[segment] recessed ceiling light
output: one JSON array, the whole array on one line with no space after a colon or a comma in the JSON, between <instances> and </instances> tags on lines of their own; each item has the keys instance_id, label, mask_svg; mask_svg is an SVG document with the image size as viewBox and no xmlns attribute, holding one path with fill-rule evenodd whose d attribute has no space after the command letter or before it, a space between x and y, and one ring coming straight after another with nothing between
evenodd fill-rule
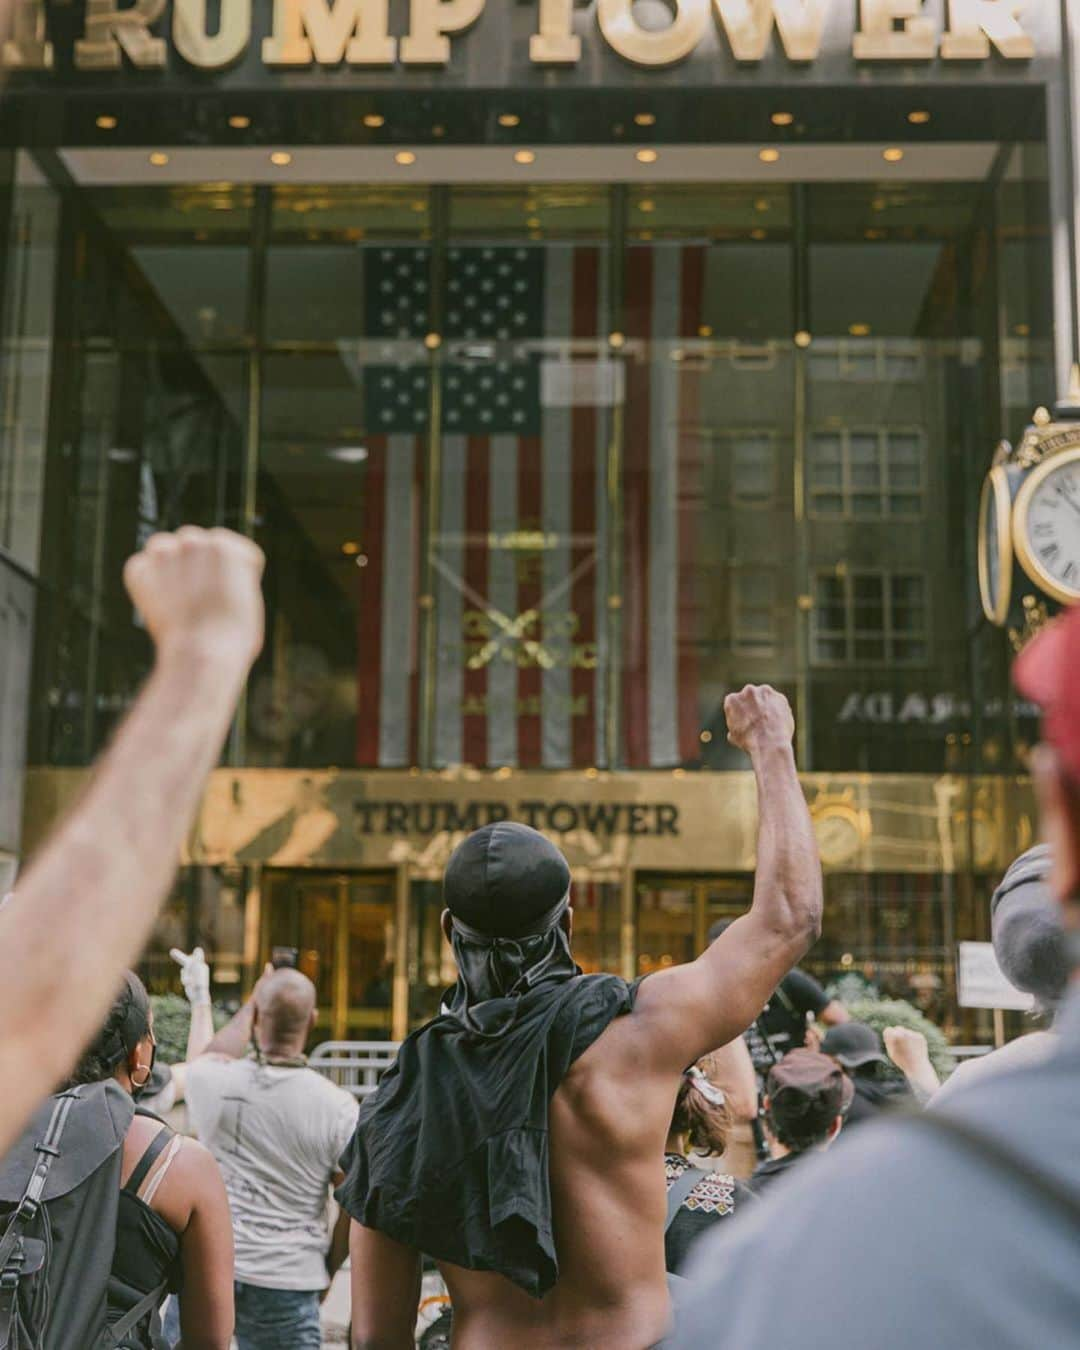
<instances>
[{"instance_id":1,"label":"recessed ceiling light","mask_svg":"<svg viewBox=\"0 0 1080 1350\"><path fill-rule=\"evenodd\" d=\"M228 127L238 130L250 128L251 122L250 116L237 114L239 115L233 115L228 118Z\"/></svg>"},{"instance_id":2,"label":"recessed ceiling light","mask_svg":"<svg viewBox=\"0 0 1080 1350\"><path fill-rule=\"evenodd\" d=\"M777 148L767 147L759 151L758 157L761 162L770 164L778 162L780 158L780 152Z\"/></svg>"},{"instance_id":3,"label":"recessed ceiling light","mask_svg":"<svg viewBox=\"0 0 1080 1350\"><path fill-rule=\"evenodd\" d=\"M417 157L415 153L411 151L400 151L395 154L395 161L400 165L407 166L415 163Z\"/></svg>"},{"instance_id":4,"label":"recessed ceiling light","mask_svg":"<svg viewBox=\"0 0 1080 1350\"><path fill-rule=\"evenodd\" d=\"M1030 325L1026 323L1019 323L1015 325L1013 330L1016 336L1025 337L1030 336Z\"/></svg>"},{"instance_id":5,"label":"recessed ceiling light","mask_svg":"<svg viewBox=\"0 0 1080 1350\"><path fill-rule=\"evenodd\" d=\"M700 733L699 740L704 744L709 744L713 739L713 734L710 730L706 729Z\"/></svg>"},{"instance_id":6,"label":"recessed ceiling light","mask_svg":"<svg viewBox=\"0 0 1080 1350\"><path fill-rule=\"evenodd\" d=\"M881 197L877 197L871 200L871 208L876 212L881 212L885 210L887 206L887 203L885 199Z\"/></svg>"},{"instance_id":7,"label":"recessed ceiling light","mask_svg":"<svg viewBox=\"0 0 1080 1350\"><path fill-rule=\"evenodd\" d=\"M152 152L148 157L150 164L156 167L163 167L169 163L169 154L162 152Z\"/></svg>"},{"instance_id":8,"label":"recessed ceiling light","mask_svg":"<svg viewBox=\"0 0 1080 1350\"><path fill-rule=\"evenodd\" d=\"M707 339L713 337L713 327L710 325L699 325L698 332L699 337Z\"/></svg>"},{"instance_id":9,"label":"recessed ceiling light","mask_svg":"<svg viewBox=\"0 0 1080 1350\"><path fill-rule=\"evenodd\" d=\"M639 163L650 164L657 162L659 154L656 150L650 149L641 149L636 152L635 157Z\"/></svg>"},{"instance_id":10,"label":"recessed ceiling light","mask_svg":"<svg viewBox=\"0 0 1080 1350\"><path fill-rule=\"evenodd\" d=\"M918 109L909 112L907 116L908 122L915 125L924 125L930 122L931 118L931 114L928 110Z\"/></svg>"},{"instance_id":11,"label":"recessed ceiling light","mask_svg":"<svg viewBox=\"0 0 1080 1350\"><path fill-rule=\"evenodd\" d=\"M794 342L796 346L802 349L806 349L811 345L812 337L809 331L805 330L799 330L794 335Z\"/></svg>"},{"instance_id":12,"label":"recessed ceiling light","mask_svg":"<svg viewBox=\"0 0 1080 1350\"><path fill-rule=\"evenodd\" d=\"M432 126L432 133L433 137L440 138L444 137L446 133L446 127L440 124Z\"/></svg>"},{"instance_id":13,"label":"recessed ceiling light","mask_svg":"<svg viewBox=\"0 0 1080 1350\"><path fill-rule=\"evenodd\" d=\"M379 129L385 125L385 117L379 114L372 113L364 116L362 120L364 126L373 129Z\"/></svg>"},{"instance_id":14,"label":"recessed ceiling light","mask_svg":"<svg viewBox=\"0 0 1080 1350\"><path fill-rule=\"evenodd\" d=\"M109 115L100 115L95 120L96 125L99 129L106 130L111 130L116 128L118 124L118 120L115 116Z\"/></svg>"},{"instance_id":15,"label":"recessed ceiling light","mask_svg":"<svg viewBox=\"0 0 1080 1350\"><path fill-rule=\"evenodd\" d=\"M498 121L499 125L505 128L514 128L520 125L521 119L519 115L511 113L505 113L498 116Z\"/></svg>"},{"instance_id":16,"label":"recessed ceiling light","mask_svg":"<svg viewBox=\"0 0 1080 1350\"><path fill-rule=\"evenodd\" d=\"M865 337L870 335L871 331L871 325L864 322L855 322L849 325L848 331L851 336L856 337Z\"/></svg>"},{"instance_id":17,"label":"recessed ceiling light","mask_svg":"<svg viewBox=\"0 0 1080 1350\"><path fill-rule=\"evenodd\" d=\"M527 227L534 230L540 228L542 223L539 217L533 216L527 219L526 222Z\"/></svg>"},{"instance_id":18,"label":"recessed ceiling light","mask_svg":"<svg viewBox=\"0 0 1080 1350\"><path fill-rule=\"evenodd\" d=\"M777 111L772 114L770 119L773 125L778 126L789 126L793 124L795 119L793 113L786 111Z\"/></svg>"},{"instance_id":19,"label":"recessed ceiling light","mask_svg":"<svg viewBox=\"0 0 1080 1350\"><path fill-rule=\"evenodd\" d=\"M609 336L609 345L614 349L621 349L625 344L625 335L618 331L614 331Z\"/></svg>"},{"instance_id":20,"label":"recessed ceiling light","mask_svg":"<svg viewBox=\"0 0 1080 1350\"><path fill-rule=\"evenodd\" d=\"M757 240L764 240L767 236L766 230L760 227L757 227L750 231L750 238Z\"/></svg>"},{"instance_id":21,"label":"recessed ceiling light","mask_svg":"<svg viewBox=\"0 0 1080 1350\"><path fill-rule=\"evenodd\" d=\"M756 212L761 213L767 212L770 208L770 202L764 198L755 199L754 208Z\"/></svg>"},{"instance_id":22,"label":"recessed ceiling light","mask_svg":"<svg viewBox=\"0 0 1080 1350\"><path fill-rule=\"evenodd\" d=\"M356 557L360 552L360 545L357 541L351 540L347 540L341 544L341 551L343 555L350 557Z\"/></svg>"},{"instance_id":23,"label":"recessed ceiling light","mask_svg":"<svg viewBox=\"0 0 1080 1350\"><path fill-rule=\"evenodd\" d=\"M442 343L441 335L432 331L426 335L424 339L424 344L426 348L433 351L438 349Z\"/></svg>"},{"instance_id":24,"label":"recessed ceiling light","mask_svg":"<svg viewBox=\"0 0 1080 1350\"><path fill-rule=\"evenodd\" d=\"M536 159L536 155L534 151L521 149L515 152L514 159L518 164L527 165L534 163Z\"/></svg>"},{"instance_id":25,"label":"recessed ceiling light","mask_svg":"<svg viewBox=\"0 0 1080 1350\"><path fill-rule=\"evenodd\" d=\"M634 117L635 124L642 127L649 127L655 125L657 119L655 114L647 112L638 112Z\"/></svg>"},{"instance_id":26,"label":"recessed ceiling light","mask_svg":"<svg viewBox=\"0 0 1080 1350\"><path fill-rule=\"evenodd\" d=\"M272 164L278 167L284 167L292 163L292 154L282 151L278 151L270 154L270 160Z\"/></svg>"},{"instance_id":27,"label":"recessed ceiling light","mask_svg":"<svg viewBox=\"0 0 1080 1350\"><path fill-rule=\"evenodd\" d=\"M650 241L655 238L654 231L650 229L644 229L638 232L638 238L643 241Z\"/></svg>"},{"instance_id":28,"label":"recessed ceiling light","mask_svg":"<svg viewBox=\"0 0 1080 1350\"><path fill-rule=\"evenodd\" d=\"M898 147L888 147L882 153L882 157L886 162L893 163L897 163L903 160L904 156L904 150Z\"/></svg>"},{"instance_id":29,"label":"recessed ceiling light","mask_svg":"<svg viewBox=\"0 0 1080 1350\"><path fill-rule=\"evenodd\" d=\"M651 213L655 211L655 202L651 199L644 199L638 203L638 209L644 213Z\"/></svg>"},{"instance_id":30,"label":"recessed ceiling light","mask_svg":"<svg viewBox=\"0 0 1080 1350\"><path fill-rule=\"evenodd\" d=\"M361 463L367 460L369 456L368 448L362 446L340 446L327 451L327 457L342 463L353 464Z\"/></svg>"},{"instance_id":31,"label":"recessed ceiling light","mask_svg":"<svg viewBox=\"0 0 1080 1350\"><path fill-rule=\"evenodd\" d=\"M879 240L886 237L886 231L878 228L868 228L864 230L864 238L868 240Z\"/></svg>"}]
</instances>

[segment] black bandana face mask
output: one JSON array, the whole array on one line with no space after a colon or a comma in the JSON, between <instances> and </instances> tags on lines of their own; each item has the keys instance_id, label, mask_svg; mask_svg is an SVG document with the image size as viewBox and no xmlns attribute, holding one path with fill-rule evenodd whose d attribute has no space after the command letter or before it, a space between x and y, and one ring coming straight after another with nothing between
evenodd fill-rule
<instances>
[{"instance_id":1,"label":"black bandana face mask","mask_svg":"<svg viewBox=\"0 0 1080 1350\"><path fill-rule=\"evenodd\" d=\"M461 976L444 1000L444 1010L484 1036L503 1035L516 1020L518 1000L545 981L566 979L581 973L571 954L568 934L560 921L570 904L568 894L536 924L537 931L514 938L491 937L454 918L450 940Z\"/></svg>"}]
</instances>

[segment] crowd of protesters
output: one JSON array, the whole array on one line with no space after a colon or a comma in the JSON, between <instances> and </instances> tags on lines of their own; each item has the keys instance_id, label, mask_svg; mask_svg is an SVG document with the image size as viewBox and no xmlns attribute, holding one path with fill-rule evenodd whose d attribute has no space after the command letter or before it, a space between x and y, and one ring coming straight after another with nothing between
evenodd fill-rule
<instances>
[{"instance_id":1,"label":"crowd of protesters","mask_svg":"<svg viewBox=\"0 0 1080 1350\"><path fill-rule=\"evenodd\" d=\"M1018 687L1045 710L1045 742L1035 760L1046 844L1018 858L992 899L992 936L1002 969L1054 1023L958 1072L941 1087L923 1036L899 1026L877 1036L796 966L819 934L823 887L813 828L794 763L790 706L773 689L751 686L725 700L729 739L749 755L758 786L757 874L749 913L717 930L699 959L631 984L613 975L584 976L574 961L571 875L563 855L536 830L502 821L466 837L445 869L443 929L459 973L436 1018L413 1034L364 1106L308 1067L304 1052L315 1021L315 987L296 970L268 968L232 1021L214 1033L204 955L175 953L194 1014L185 1065L160 1073L148 993L131 971L170 885L174 862L262 638L261 557L252 544L218 529L154 537L126 568L127 587L157 648L154 671L83 796L0 909L0 978L9 1018L0 1055L0 1345L10 1350L306 1349L320 1345L319 1303L348 1254L354 1350L412 1350L422 1279L434 1262L450 1305L434 1332L457 1347L830 1346L838 1339L836 1302L821 1296L844 1271L844 1321L884 1348L1080 1346L1080 1299L1074 1279L1080 1188L1072 1115L1080 1089L1080 1005L1067 992L1080 947L1080 611L1035 639L1017 664ZM738 1124L757 1129L757 1166L741 1181L728 1164ZM160 1118L183 1098L194 1139Z\"/></svg>"}]
</instances>

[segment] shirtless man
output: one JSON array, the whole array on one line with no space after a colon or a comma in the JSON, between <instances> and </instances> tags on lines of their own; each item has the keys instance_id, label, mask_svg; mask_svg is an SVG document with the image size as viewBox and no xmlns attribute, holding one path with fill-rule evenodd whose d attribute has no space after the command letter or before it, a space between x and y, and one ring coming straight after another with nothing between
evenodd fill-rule
<instances>
[{"instance_id":1,"label":"shirtless man","mask_svg":"<svg viewBox=\"0 0 1080 1350\"><path fill-rule=\"evenodd\" d=\"M554 862L522 826L495 826L470 837L450 861L443 921L462 975L441 1016L406 1042L396 1069L362 1110L339 1198L352 1215L353 1350L411 1350L415 1327L421 1251L437 1257L453 1301L455 1350L591 1347L591 1350L647 1350L668 1333L672 1314L664 1267L664 1143L685 1066L741 1034L820 932L822 884L816 841L792 756L793 719L786 699L768 687L749 687L726 700L729 740L750 754L759 793L757 872L753 904L697 961L649 976L636 989L611 976L584 977L564 970L573 912L568 908L569 869L561 882ZM540 999L537 1033L527 1011ZM564 884L568 893L552 908L551 899Z\"/></svg>"}]
</instances>

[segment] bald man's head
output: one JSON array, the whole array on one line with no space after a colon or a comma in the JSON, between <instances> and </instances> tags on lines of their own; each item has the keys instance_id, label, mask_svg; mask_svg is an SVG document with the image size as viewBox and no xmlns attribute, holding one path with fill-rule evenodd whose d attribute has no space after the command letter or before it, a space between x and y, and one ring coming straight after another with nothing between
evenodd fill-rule
<instances>
[{"instance_id":1,"label":"bald man's head","mask_svg":"<svg viewBox=\"0 0 1080 1350\"><path fill-rule=\"evenodd\" d=\"M307 977L295 969L283 968L275 971L260 982L256 995L258 1037L261 1048L268 1050L302 1050L315 1020L317 997L315 986Z\"/></svg>"}]
</instances>

